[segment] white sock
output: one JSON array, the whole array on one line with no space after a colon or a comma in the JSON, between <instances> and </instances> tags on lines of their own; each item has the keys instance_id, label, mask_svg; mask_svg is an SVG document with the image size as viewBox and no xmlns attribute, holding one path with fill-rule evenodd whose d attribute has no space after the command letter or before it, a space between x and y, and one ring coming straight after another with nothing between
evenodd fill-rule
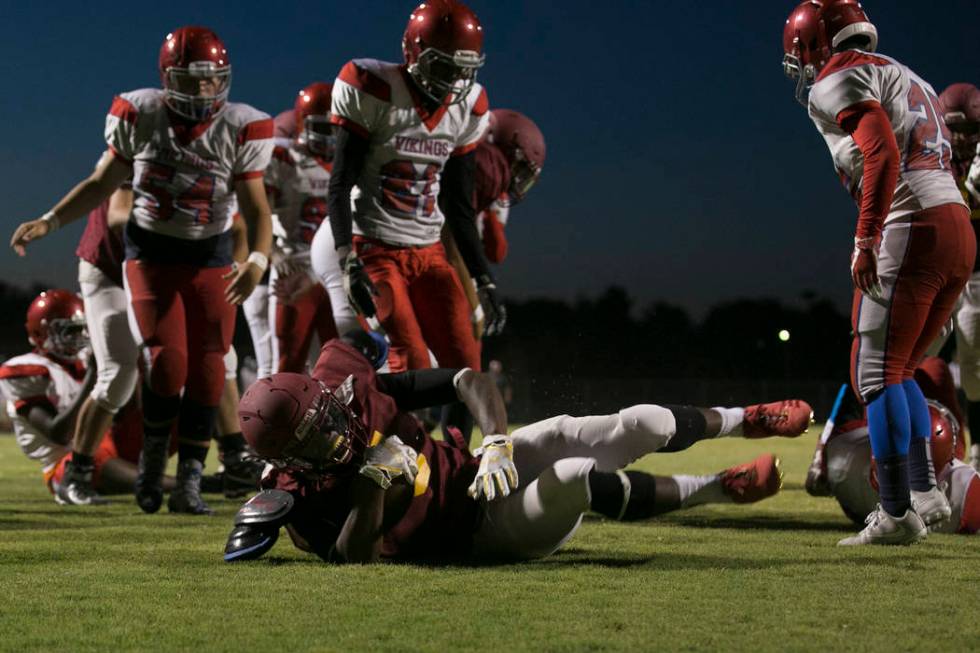
<instances>
[{"instance_id":1,"label":"white sock","mask_svg":"<svg viewBox=\"0 0 980 653\"><path fill-rule=\"evenodd\" d=\"M720 473L711 475L697 476L680 475L671 477L678 485L682 508L686 508L709 503L731 503L731 498L722 490L721 477Z\"/></svg>"},{"instance_id":2,"label":"white sock","mask_svg":"<svg viewBox=\"0 0 980 653\"><path fill-rule=\"evenodd\" d=\"M716 412L721 416L721 427L719 433L716 437L742 437L742 425L744 417L744 408L739 407L735 408L713 407L710 409Z\"/></svg>"}]
</instances>

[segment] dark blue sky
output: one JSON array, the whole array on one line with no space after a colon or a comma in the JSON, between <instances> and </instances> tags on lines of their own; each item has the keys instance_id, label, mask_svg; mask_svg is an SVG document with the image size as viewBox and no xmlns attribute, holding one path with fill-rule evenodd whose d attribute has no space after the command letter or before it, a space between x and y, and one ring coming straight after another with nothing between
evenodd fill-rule
<instances>
[{"instance_id":1,"label":"dark blue sky","mask_svg":"<svg viewBox=\"0 0 980 653\"><path fill-rule=\"evenodd\" d=\"M498 274L503 293L515 297L592 295L612 283L624 285L641 304L660 298L697 311L725 298L771 296L793 300L807 287L847 305L849 289L848 260L855 210L836 179L827 150L781 74L781 30L794 1L544 1L472 0L485 28L487 64L480 74L493 106L519 109L537 120L547 139L549 156L541 183L515 212L508 230L512 250ZM5 82L0 110L0 157L5 239L18 221L38 216L91 168L101 151L104 115L115 92L159 84L155 60L165 32L181 24L200 23L216 29L230 49L234 72L232 98L274 113L290 105L296 91L310 81L332 79L346 59L368 57L400 61L400 38L413 3L396 0L350 0L346 2L70 3L7 3L0 26L0 78ZM976 0L871 1L864 3L880 32L880 50L901 60L940 90L955 81L980 82L979 9ZM81 223L32 248L26 261L8 253L0 256L0 275L9 280L76 286L74 248L81 231Z\"/></svg>"}]
</instances>

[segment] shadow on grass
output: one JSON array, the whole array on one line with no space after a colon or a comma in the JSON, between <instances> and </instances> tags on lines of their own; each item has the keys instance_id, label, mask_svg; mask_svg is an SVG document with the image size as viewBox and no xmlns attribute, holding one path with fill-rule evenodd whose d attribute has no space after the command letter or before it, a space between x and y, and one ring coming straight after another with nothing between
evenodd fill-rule
<instances>
[{"instance_id":1,"label":"shadow on grass","mask_svg":"<svg viewBox=\"0 0 980 653\"><path fill-rule=\"evenodd\" d=\"M696 528L793 531L842 532L858 530L852 523L843 519L839 522L813 521L781 516L771 516L724 517L714 516L708 517L695 515L671 514L660 519L660 523L668 523L680 526Z\"/></svg>"}]
</instances>

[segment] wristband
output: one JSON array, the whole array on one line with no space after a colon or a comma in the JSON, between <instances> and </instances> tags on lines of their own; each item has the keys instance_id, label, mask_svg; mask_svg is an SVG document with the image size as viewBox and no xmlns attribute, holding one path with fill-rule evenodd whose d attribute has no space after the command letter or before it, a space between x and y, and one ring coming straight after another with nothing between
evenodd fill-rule
<instances>
[{"instance_id":1,"label":"wristband","mask_svg":"<svg viewBox=\"0 0 980 653\"><path fill-rule=\"evenodd\" d=\"M40 220L48 224L49 231L54 231L59 229L61 225L60 220L56 214L53 211L49 211L42 216Z\"/></svg>"},{"instance_id":2,"label":"wristband","mask_svg":"<svg viewBox=\"0 0 980 653\"><path fill-rule=\"evenodd\" d=\"M854 242L855 249L870 249L874 246L875 238L871 237L859 238L855 237Z\"/></svg>"},{"instance_id":3,"label":"wristband","mask_svg":"<svg viewBox=\"0 0 980 653\"><path fill-rule=\"evenodd\" d=\"M247 258L247 262L252 264L259 268L263 274L267 270L269 263L268 257L264 254L258 251L252 251Z\"/></svg>"}]
</instances>

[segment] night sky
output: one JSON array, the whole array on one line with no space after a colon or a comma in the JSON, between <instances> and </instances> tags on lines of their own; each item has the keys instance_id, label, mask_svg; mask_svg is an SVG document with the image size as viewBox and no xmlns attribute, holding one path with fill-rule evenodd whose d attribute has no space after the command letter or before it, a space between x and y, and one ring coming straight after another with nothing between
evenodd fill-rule
<instances>
[{"instance_id":1,"label":"night sky","mask_svg":"<svg viewBox=\"0 0 980 653\"><path fill-rule=\"evenodd\" d=\"M625 286L640 304L664 299L696 312L726 298L771 296L795 302L805 288L814 290L846 308L849 292L848 258L856 211L835 176L828 152L780 70L783 21L796 3L770 0L712 1L545 1L473 0L470 4L484 23L487 63L479 75L494 106L521 110L540 124L548 143L548 158L541 182L511 216L509 257L497 272L505 296L591 297L612 283ZM401 62L400 39L413 2L394 0L350 0L346 2L68 3L6 3L0 27L0 154L4 239L21 220L37 217L90 170L103 148L104 115L115 93L159 84L155 58L165 33L182 24L203 24L217 31L228 47L233 67L232 98L273 114L291 105L297 89L314 80L332 81L345 60L364 56ZM908 64L939 91L959 81L980 82L980 49L977 38L980 9L975 0L871 1L864 3L880 32L880 51ZM75 246L83 228L81 222L31 248L25 261L8 251L0 259L4 280L76 287Z\"/></svg>"}]
</instances>

